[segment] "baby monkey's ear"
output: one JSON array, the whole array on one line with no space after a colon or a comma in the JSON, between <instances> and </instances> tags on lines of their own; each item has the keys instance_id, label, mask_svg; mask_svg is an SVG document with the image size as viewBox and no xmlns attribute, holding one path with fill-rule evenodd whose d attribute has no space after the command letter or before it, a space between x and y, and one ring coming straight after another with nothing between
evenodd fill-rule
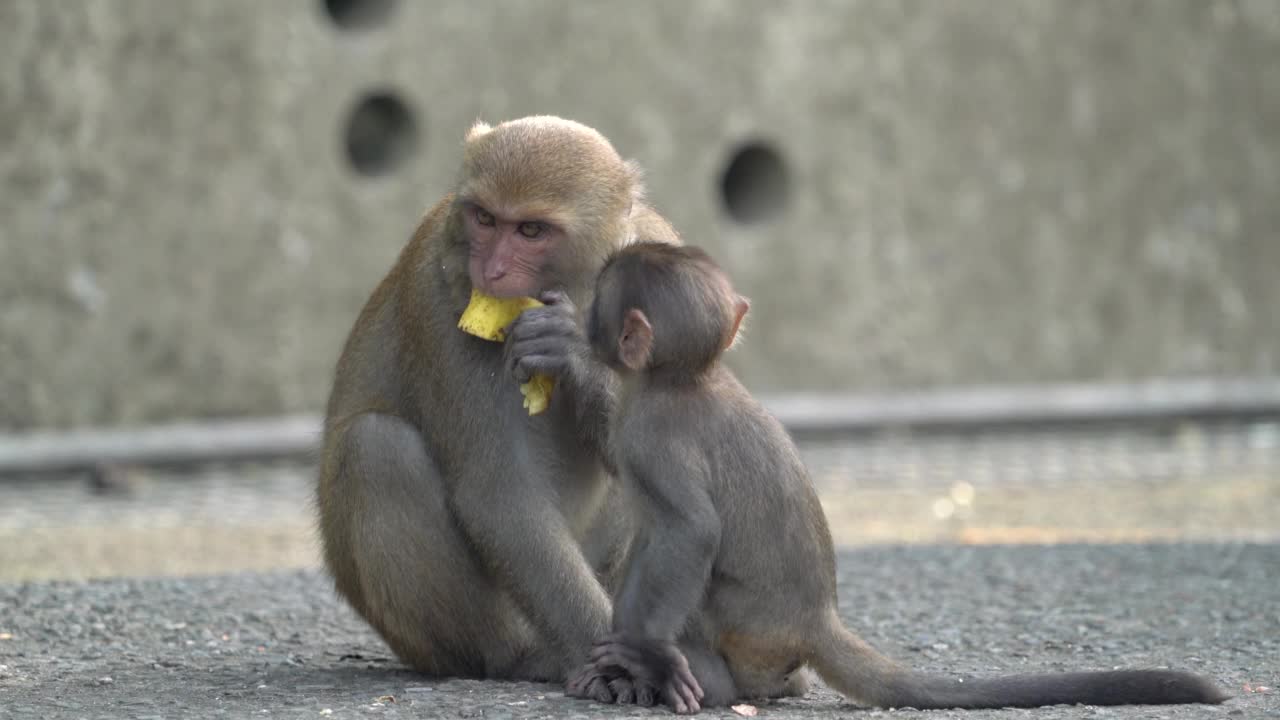
<instances>
[{"instance_id":1,"label":"baby monkey's ear","mask_svg":"<svg viewBox=\"0 0 1280 720\"><path fill-rule=\"evenodd\" d=\"M739 295L735 301L734 306L734 318L731 329L724 344L723 349L727 351L735 345L738 338L742 322L750 307L750 302L748 298Z\"/></svg>"},{"instance_id":2,"label":"baby monkey's ear","mask_svg":"<svg viewBox=\"0 0 1280 720\"><path fill-rule=\"evenodd\" d=\"M653 341L653 329L645 314L637 308L631 308L624 316L621 334L618 339L619 358L624 365L633 371L640 371L646 368L651 357Z\"/></svg>"}]
</instances>

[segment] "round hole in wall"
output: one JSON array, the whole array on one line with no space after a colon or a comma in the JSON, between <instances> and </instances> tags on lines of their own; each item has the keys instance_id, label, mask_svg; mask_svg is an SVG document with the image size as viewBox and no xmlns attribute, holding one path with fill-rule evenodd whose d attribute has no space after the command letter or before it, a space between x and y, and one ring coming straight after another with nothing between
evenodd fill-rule
<instances>
[{"instance_id":1,"label":"round hole in wall","mask_svg":"<svg viewBox=\"0 0 1280 720\"><path fill-rule=\"evenodd\" d=\"M786 205L789 191L787 171L780 154L768 144L760 141L751 141L738 146L734 151L720 179L721 197L728 215L738 222L746 224L761 222L777 215Z\"/></svg>"},{"instance_id":2,"label":"round hole in wall","mask_svg":"<svg viewBox=\"0 0 1280 720\"><path fill-rule=\"evenodd\" d=\"M408 105L391 92L380 91L365 95L355 106L347 121L345 142L348 159L355 170L364 176L375 176L387 174L402 165L415 149L418 134L416 120Z\"/></svg>"},{"instance_id":3,"label":"round hole in wall","mask_svg":"<svg viewBox=\"0 0 1280 720\"><path fill-rule=\"evenodd\" d=\"M387 21L399 0L321 0L326 13L335 24L341 28L351 30L371 27Z\"/></svg>"}]
</instances>

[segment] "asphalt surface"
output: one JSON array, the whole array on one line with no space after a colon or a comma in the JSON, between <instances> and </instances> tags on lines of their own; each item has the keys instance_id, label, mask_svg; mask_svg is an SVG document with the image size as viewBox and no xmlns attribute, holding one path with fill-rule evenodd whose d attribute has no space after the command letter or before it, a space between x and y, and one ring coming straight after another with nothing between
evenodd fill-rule
<instances>
[{"instance_id":1,"label":"asphalt surface","mask_svg":"<svg viewBox=\"0 0 1280 720\"><path fill-rule=\"evenodd\" d=\"M840 554L840 601L846 622L887 653L919 669L965 674L1017 671L1169 666L1206 672L1235 696L1224 705L1108 708L1056 707L1032 710L895 712L859 709L822 687L803 699L758 704L759 717L1168 718L1280 718L1280 566L1280 544L1205 543L1187 544L864 548ZM554 685L426 679L401 667L377 637L338 601L321 573L306 570L181 578L11 583L0 585L0 718L288 717L393 717L574 718L668 714L664 711L618 708L565 698ZM730 710L704 712L710 717L738 717Z\"/></svg>"}]
</instances>

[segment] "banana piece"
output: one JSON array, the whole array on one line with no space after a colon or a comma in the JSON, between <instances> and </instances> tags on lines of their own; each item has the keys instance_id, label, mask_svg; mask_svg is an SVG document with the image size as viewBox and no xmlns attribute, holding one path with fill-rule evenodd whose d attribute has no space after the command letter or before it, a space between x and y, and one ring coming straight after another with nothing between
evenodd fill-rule
<instances>
[{"instance_id":1,"label":"banana piece","mask_svg":"<svg viewBox=\"0 0 1280 720\"><path fill-rule=\"evenodd\" d=\"M473 288L470 300L459 321L458 327L465 332L490 341L501 342L505 341L505 327L513 321L526 309L543 306L540 301L530 297L498 298L484 294Z\"/></svg>"},{"instance_id":2,"label":"banana piece","mask_svg":"<svg viewBox=\"0 0 1280 720\"><path fill-rule=\"evenodd\" d=\"M544 305L539 301L531 297L498 298L484 294L473 288L470 301L459 320L458 327L465 332L489 341L502 342L506 339L505 328L525 310ZM549 404L551 393L554 386L554 378L536 373L528 383L521 384L520 391L524 397L523 406L528 409L529 415L535 415L545 411Z\"/></svg>"},{"instance_id":3,"label":"banana piece","mask_svg":"<svg viewBox=\"0 0 1280 720\"><path fill-rule=\"evenodd\" d=\"M523 407L527 408L529 415L535 415L545 411L549 404L551 393L554 386L554 379L548 376L540 374L535 374L528 383L521 384L520 391L524 396Z\"/></svg>"}]
</instances>

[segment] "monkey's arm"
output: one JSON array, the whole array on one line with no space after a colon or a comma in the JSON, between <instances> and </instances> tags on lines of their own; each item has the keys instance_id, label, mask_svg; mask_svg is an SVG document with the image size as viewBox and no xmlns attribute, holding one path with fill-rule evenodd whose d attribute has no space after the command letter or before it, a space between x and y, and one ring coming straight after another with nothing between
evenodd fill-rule
<instances>
[{"instance_id":1,"label":"monkey's arm","mask_svg":"<svg viewBox=\"0 0 1280 720\"><path fill-rule=\"evenodd\" d=\"M580 439L585 445L604 459L611 472L613 468L607 452L609 419L616 401L617 377L610 369L588 353L575 355L570 364L571 390L574 394L573 412Z\"/></svg>"},{"instance_id":2,"label":"monkey's arm","mask_svg":"<svg viewBox=\"0 0 1280 720\"><path fill-rule=\"evenodd\" d=\"M686 443L670 443L649 443L643 458L633 457L625 459L624 471L649 506L651 523L633 557L614 606L613 632L627 636L641 636L673 643L702 601L719 548L722 524L709 493L710 472L705 458L698 448Z\"/></svg>"},{"instance_id":3,"label":"monkey's arm","mask_svg":"<svg viewBox=\"0 0 1280 720\"><path fill-rule=\"evenodd\" d=\"M458 480L452 501L455 514L482 559L539 631L539 635L563 653L562 668L567 672L585 663L591 644L608 629L611 610L609 596L598 581L557 504L557 494L547 478L521 472L511 455L492 462L471 462Z\"/></svg>"},{"instance_id":4,"label":"monkey's arm","mask_svg":"<svg viewBox=\"0 0 1280 720\"><path fill-rule=\"evenodd\" d=\"M594 453L601 457L606 457L608 419L612 409L616 380L613 373L595 358L578 319L576 306L564 292L552 291L539 296L544 306L526 310L512 323L506 348L506 364L519 382L526 382L535 374L540 373L558 378L558 386L570 399L579 439Z\"/></svg>"}]
</instances>

